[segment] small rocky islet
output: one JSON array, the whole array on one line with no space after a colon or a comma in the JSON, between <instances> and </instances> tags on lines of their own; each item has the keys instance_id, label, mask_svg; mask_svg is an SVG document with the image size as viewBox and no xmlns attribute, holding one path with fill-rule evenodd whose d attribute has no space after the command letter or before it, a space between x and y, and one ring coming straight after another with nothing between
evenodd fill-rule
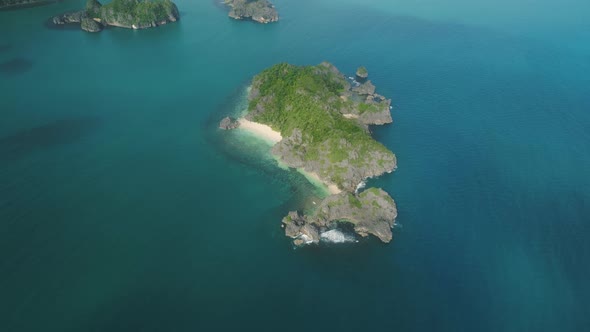
<instances>
[{"instance_id":1,"label":"small rocky islet","mask_svg":"<svg viewBox=\"0 0 590 332\"><path fill-rule=\"evenodd\" d=\"M397 215L396 204L389 194L378 188L370 188L362 190L365 180L396 170L396 156L383 145L372 138L369 126L391 123L391 101L376 93L374 85L368 79L361 83L352 77L348 79L332 64L325 62L315 66L296 66L284 63L268 68L253 78L248 98L249 104L245 119L267 125L284 137L272 147L272 154L289 167L316 174L326 184L335 185L341 192L326 197L311 214L303 215L296 211L290 212L282 221L287 236L293 238L296 245L318 243L324 233L339 228L344 223L351 225L355 232L362 236L374 235L384 242L392 241L392 231ZM234 129L239 127L239 121L226 116L220 123L220 129Z\"/></svg>"},{"instance_id":2,"label":"small rocky islet","mask_svg":"<svg viewBox=\"0 0 590 332\"><path fill-rule=\"evenodd\" d=\"M260 23L264 23L264 24L278 21L279 17L278 13L273 4L267 0L224 0L224 2L230 9L228 16L234 19L240 20L247 19Z\"/></svg>"},{"instance_id":3,"label":"small rocky islet","mask_svg":"<svg viewBox=\"0 0 590 332\"><path fill-rule=\"evenodd\" d=\"M99 32L106 26L110 26L133 29L142 29L155 27L172 22L176 22L180 17L177 6L170 0L114 0L109 3L104 5L96 0L88 0L84 9L79 11L66 13L53 17L52 21L54 25L75 24L80 24L81 29L90 32Z\"/></svg>"}]
</instances>

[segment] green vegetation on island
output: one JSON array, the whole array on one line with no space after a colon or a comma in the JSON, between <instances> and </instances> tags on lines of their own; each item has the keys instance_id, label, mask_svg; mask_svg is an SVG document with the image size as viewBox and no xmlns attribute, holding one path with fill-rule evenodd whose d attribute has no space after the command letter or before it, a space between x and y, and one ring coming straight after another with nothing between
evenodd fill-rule
<instances>
[{"instance_id":1,"label":"green vegetation on island","mask_svg":"<svg viewBox=\"0 0 590 332\"><path fill-rule=\"evenodd\" d=\"M224 3L230 7L229 17L236 19L249 19L261 23L267 23L279 21L279 17L274 5L267 0L224 0Z\"/></svg>"},{"instance_id":2,"label":"green vegetation on island","mask_svg":"<svg viewBox=\"0 0 590 332\"><path fill-rule=\"evenodd\" d=\"M396 167L396 156L383 145L372 138L369 126L392 123L390 111L391 101L375 93L375 86L369 81L361 83L351 78L347 79L332 64L324 62L316 66L296 66L284 63L270 67L254 77L249 94L249 104L245 119L267 125L281 134L282 139L272 147L272 153L287 166L315 174L326 184L336 186L341 192L335 191L322 201L314 213L305 216L293 211L283 219L286 235L295 239L295 244L318 243L325 233L334 231L344 222L353 225L354 231L362 236L373 234L386 243L392 239L391 229L397 215L395 201L384 191L375 187L359 192L366 179L392 172ZM233 129L239 126L238 122L230 118L224 118L219 125L223 129Z\"/></svg>"},{"instance_id":3,"label":"green vegetation on island","mask_svg":"<svg viewBox=\"0 0 590 332\"><path fill-rule=\"evenodd\" d=\"M367 125L390 123L389 101L377 102L367 102L365 98L351 91L350 84L334 66L328 63L323 63L317 66L300 67L288 64L278 64L264 71L255 77L253 81L247 118L268 125L285 137L272 151L289 165L316 173L327 182L335 183L340 189L353 191L364 179L392 171L395 166L395 155L384 146L372 138Z\"/></svg>"},{"instance_id":4,"label":"green vegetation on island","mask_svg":"<svg viewBox=\"0 0 590 332\"><path fill-rule=\"evenodd\" d=\"M81 23L81 28L87 31L93 32L100 31L103 26L112 26L135 29L141 29L155 27L179 20L179 13L175 4L170 0L114 0L107 4L103 5L98 0L88 0L85 9L78 12L64 14L53 18L54 24Z\"/></svg>"}]
</instances>

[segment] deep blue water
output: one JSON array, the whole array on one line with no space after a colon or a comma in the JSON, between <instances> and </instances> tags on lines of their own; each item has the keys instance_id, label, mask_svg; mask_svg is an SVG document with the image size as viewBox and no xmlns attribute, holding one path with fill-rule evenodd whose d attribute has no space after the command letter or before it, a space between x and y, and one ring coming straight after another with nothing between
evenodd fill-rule
<instances>
[{"instance_id":1,"label":"deep blue water","mask_svg":"<svg viewBox=\"0 0 590 332\"><path fill-rule=\"evenodd\" d=\"M590 42L590 3L582 0L496 1L275 0L283 20L271 26L232 21L215 1L177 0L183 17L179 23L144 31L109 29L99 34L46 28L44 22L52 15L82 6L84 1L72 1L0 14L0 331L194 331L200 330L317 331L586 331L590 325L590 243ZM250 76L275 63L316 64L327 59L347 73L365 64L379 92L394 99L393 125L375 129L376 137L398 155L399 170L372 182L390 192L398 203L399 217L394 241L386 246L371 238L354 245L293 249L280 228L280 218L316 192L300 175L278 169L263 152L265 145L235 134L223 134L214 129L220 117L235 111Z\"/></svg>"}]
</instances>

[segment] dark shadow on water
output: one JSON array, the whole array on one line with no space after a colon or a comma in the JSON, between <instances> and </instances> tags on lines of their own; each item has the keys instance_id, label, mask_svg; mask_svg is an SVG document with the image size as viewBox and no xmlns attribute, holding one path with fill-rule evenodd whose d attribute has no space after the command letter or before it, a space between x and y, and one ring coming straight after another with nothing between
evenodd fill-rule
<instances>
[{"instance_id":1,"label":"dark shadow on water","mask_svg":"<svg viewBox=\"0 0 590 332\"><path fill-rule=\"evenodd\" d=\"M8 136L0 137L0 160L5 161L15 160L44 149L77 141L90 134L98 128L102 122L100 118L91 116L85 116L60 120L52 123L25 129Z\"/></svg>"},{"instance_id":2,"label":"dark shadow on water","mask_svg":"<svg viewBox=\"0 0 590 332\"><path fill-rule=\"evenodd\" d=\"M3 53L9 51L12 47L12 45L8 44L0 44L0 53Z\"/></svg>"},{"instance_id":3,"label":"dark shadow on water","mask_svg":"<svg viewBox=\"0 0 590 332\"><path fill-rule=\"evenodd\" d=\"M12 76L16 75L21 74L29 70L33 66L33 62L25 58L21 58L19 57L0 63L0 73L4 76Z\"/></svg>"}]
</instances>

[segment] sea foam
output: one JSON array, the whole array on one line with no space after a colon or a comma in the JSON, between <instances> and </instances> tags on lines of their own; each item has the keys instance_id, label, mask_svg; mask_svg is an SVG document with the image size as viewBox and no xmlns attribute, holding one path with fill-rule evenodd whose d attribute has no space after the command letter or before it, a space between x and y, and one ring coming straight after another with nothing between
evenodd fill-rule
<instances>
[{"instance_id":1,"label":"sea foam","mask_svg":"<svg viewBox=\"0 0 590 332\"><path fill-rule=\"evenodd\" d=\"M356 238L353 236L345 233L337 229L332 229L334 230L327 231L323 233L321 233L320 237L322 242L333 243L338 243L357 242Z\"/></svg>"}]
</instances>

